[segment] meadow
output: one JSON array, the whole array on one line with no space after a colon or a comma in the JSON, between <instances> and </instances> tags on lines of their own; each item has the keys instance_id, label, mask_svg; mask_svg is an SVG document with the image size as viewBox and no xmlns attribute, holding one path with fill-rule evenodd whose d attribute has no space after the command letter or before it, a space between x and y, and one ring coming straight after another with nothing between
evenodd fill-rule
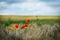
<instances>
[{"instance_id":1,"label":"meadow","mask_svg":"<svg viewBox=\"0 0 60 40\"><path fill-rule=\"evenodd\" d=\"M60 40L60 16L0 16L0 40ZM18 29L17 30L14 28L14 25L18 24ZM21 28L21 26L24 24L27 26L26 28L23 27ZM12 28L12 30L10 29L9 30L6 28L11 27ZM27 23L26 20L28 20ZM28 25L25 24L28 24ZM28 20L28 19L30 19ZM30 20L30 21L29 20Z\"/></svg>"},{"instance_id":2,"label":"meadow","mask_svg":"<svg viewBox=\"0 0 60 40\"><path fill-rule=\"evenodd\" d=\"M1 16L0 14L0 19L3 20L8 20L9 18L13 20L18 20L29 19L38 19L36 18L41 19L60 19L60 16Z\"/></svg>"}]
</instances>

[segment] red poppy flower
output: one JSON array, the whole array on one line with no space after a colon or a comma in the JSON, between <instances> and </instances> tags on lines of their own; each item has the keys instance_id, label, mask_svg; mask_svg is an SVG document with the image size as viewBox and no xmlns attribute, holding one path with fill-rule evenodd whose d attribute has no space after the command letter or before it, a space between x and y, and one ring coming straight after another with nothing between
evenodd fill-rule
<instances>
[{"instance_id":1,"label":"red poppy flower","mask_svg":"<svg viewBox=\"0 0 60 40\"><path fill-rule=\"evenodd\" d=\"M12 28L10 27L8 27L8 30L12 30Z\"/></svg>"},{"instance_id":2,"label":"red poppy flower","mask_svg":"<svg viewBox=\"0 0 60 40\"><path fill-rule=\"evenodd\" d=\"M27 19L26 22L31 22L31 20L29 19Z\"/></svg>"},{"instance_id":3,"label":"red poppy flower","mask_svg":"<svg viewBox=\"0 0 60 40\"><path fill-rule=\"evenodd\" d=\"M22 29L26 27L24 26L21 27Z\"/></svg>"},{"instance_id":4,"label":"red poppy flower","mask_svg":"<svg viewBox=\"0 0 60 40\"><path fill-rule=\"evenodd\" d=\"M23 24L21 28L24 28L28 27L28 24Z\"/></svg>"},{"instance_id":5,"label":"red poppy flower","mask_svg":"<svg viewBox=\"0 0 60 40\"><path fill-rule=\"evenodd\" d=\"M15 24L15 28L18 29L19 25L17 24Z\"/></svg>"}]
</instances>

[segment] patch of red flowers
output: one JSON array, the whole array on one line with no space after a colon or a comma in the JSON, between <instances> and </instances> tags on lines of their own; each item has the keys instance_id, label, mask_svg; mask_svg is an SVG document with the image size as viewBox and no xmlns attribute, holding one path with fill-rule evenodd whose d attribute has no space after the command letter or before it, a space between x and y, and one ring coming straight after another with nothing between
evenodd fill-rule
<instances>
[{"instance_id":1,"label":"patch of red flowers","mask_svg":"<svg viewBox=\"0 0 60 40\"><path fill-rule=\"evenodd\" d=\"M28 27L28 24L23 24L21 28L23 29L24 28Z\"/></svg>"},{"instance_id":2,"label":"patch of red flowers","mask_svg":"<svg viewBox=\"0 0 60 40\"><path fill-rule=\"evenodd\" d=\"M26 22L31 22L31 20L29 19L27 19Z\"/></svg>"},{"instance_id":3,"label":"patch of red flowers","mask_svg":"<svg viewBox=\"0 0 60 40\"><path fill-rule=\"evenodd\" d=\"M28 27L29 25L27 24L23 24L21 27L22 29ZM14 24L14 28L17 30L19 28L19 24ZM32 21L30 19L26 19L26 23L27 21L28 23ZM12 30L12 28L10 27L8 27L8 30Z\"/></svg>"}]
</instances>

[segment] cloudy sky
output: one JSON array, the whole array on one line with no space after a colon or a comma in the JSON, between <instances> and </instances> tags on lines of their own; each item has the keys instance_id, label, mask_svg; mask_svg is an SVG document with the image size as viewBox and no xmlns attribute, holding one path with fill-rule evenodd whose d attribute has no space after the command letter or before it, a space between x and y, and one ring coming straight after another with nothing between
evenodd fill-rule
<instances>
[{"instance_id":1,"label":"cloudy sky","mask_svg":"<svg viewBox=\"0 0 60 40\"><path fill-rule=\"evenodd\" d=\"M44 15L51 16L58 16L59 15L60 17L60 0L0 0L0 15L37 15L46 16Z\"/></svg>"}]
</instances>

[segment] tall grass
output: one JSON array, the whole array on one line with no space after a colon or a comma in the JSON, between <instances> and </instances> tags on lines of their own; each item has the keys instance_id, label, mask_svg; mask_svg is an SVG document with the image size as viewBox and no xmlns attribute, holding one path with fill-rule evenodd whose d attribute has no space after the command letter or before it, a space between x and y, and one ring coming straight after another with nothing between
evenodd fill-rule
<instances>
[{"instance_id":1,"label":"tall grass","mask_svg":"<svg viewBox=\"0 0 60 40\"><path fill-rule=\"evenodd\" d=\"M60 33L58 31L59 29L57 28L60 28L58 24L54 24L53 26L46 24L44 25L40 26L42 27L37 27L32 25L32 27L30 27L23 31L25 32L22 32L22 39L25 40L58 40L57 37L57 33Z\"/></svg>"},{"instance_id":2,"label":"tall grass","mask_svg":"<svg viewBox=\"0 0 60 40\"><path fill-rule=\"evenodd\" d=\"M60 20L55 19L57 20L53 19L55 20L49 19L45 20L47 19L43 20L38 20L40 19L36 20L31 20L30 24L29 22L29 27L24 29L20 29L15 32L13 31L7 31L4 27L5 25L10 26L12 24L17 23L21 25L25 23L25 21L23 20L13 20L15 21L10 20L8 21L0 20L0 28L1 26L0 31L0 40L60 40L60 27L59 23L60 25ZM59 33L59 37L58 35Z\"/></svg>"},{"instance_id":3,"label":"tall grass","mask_svg":"<svg viewBox=\"0 0 60 40\"><path fill-rule=\"evenodd\" d=\"M59 24L52 24L54 25L44 24L45 25L42 24L39 28L38 25L35 23L31 23L33 24L30 24L28 28L16 31L17 32L10 31L8 34L7 31L0 29L1 30L3 31L1 32L0 33L0 40L4 40L3 39L5 40L60 40L60 38L58 39L58 38L57 34L60 33L60 31L59 33L60 28Z\"/></svg>"}]
</instances>

